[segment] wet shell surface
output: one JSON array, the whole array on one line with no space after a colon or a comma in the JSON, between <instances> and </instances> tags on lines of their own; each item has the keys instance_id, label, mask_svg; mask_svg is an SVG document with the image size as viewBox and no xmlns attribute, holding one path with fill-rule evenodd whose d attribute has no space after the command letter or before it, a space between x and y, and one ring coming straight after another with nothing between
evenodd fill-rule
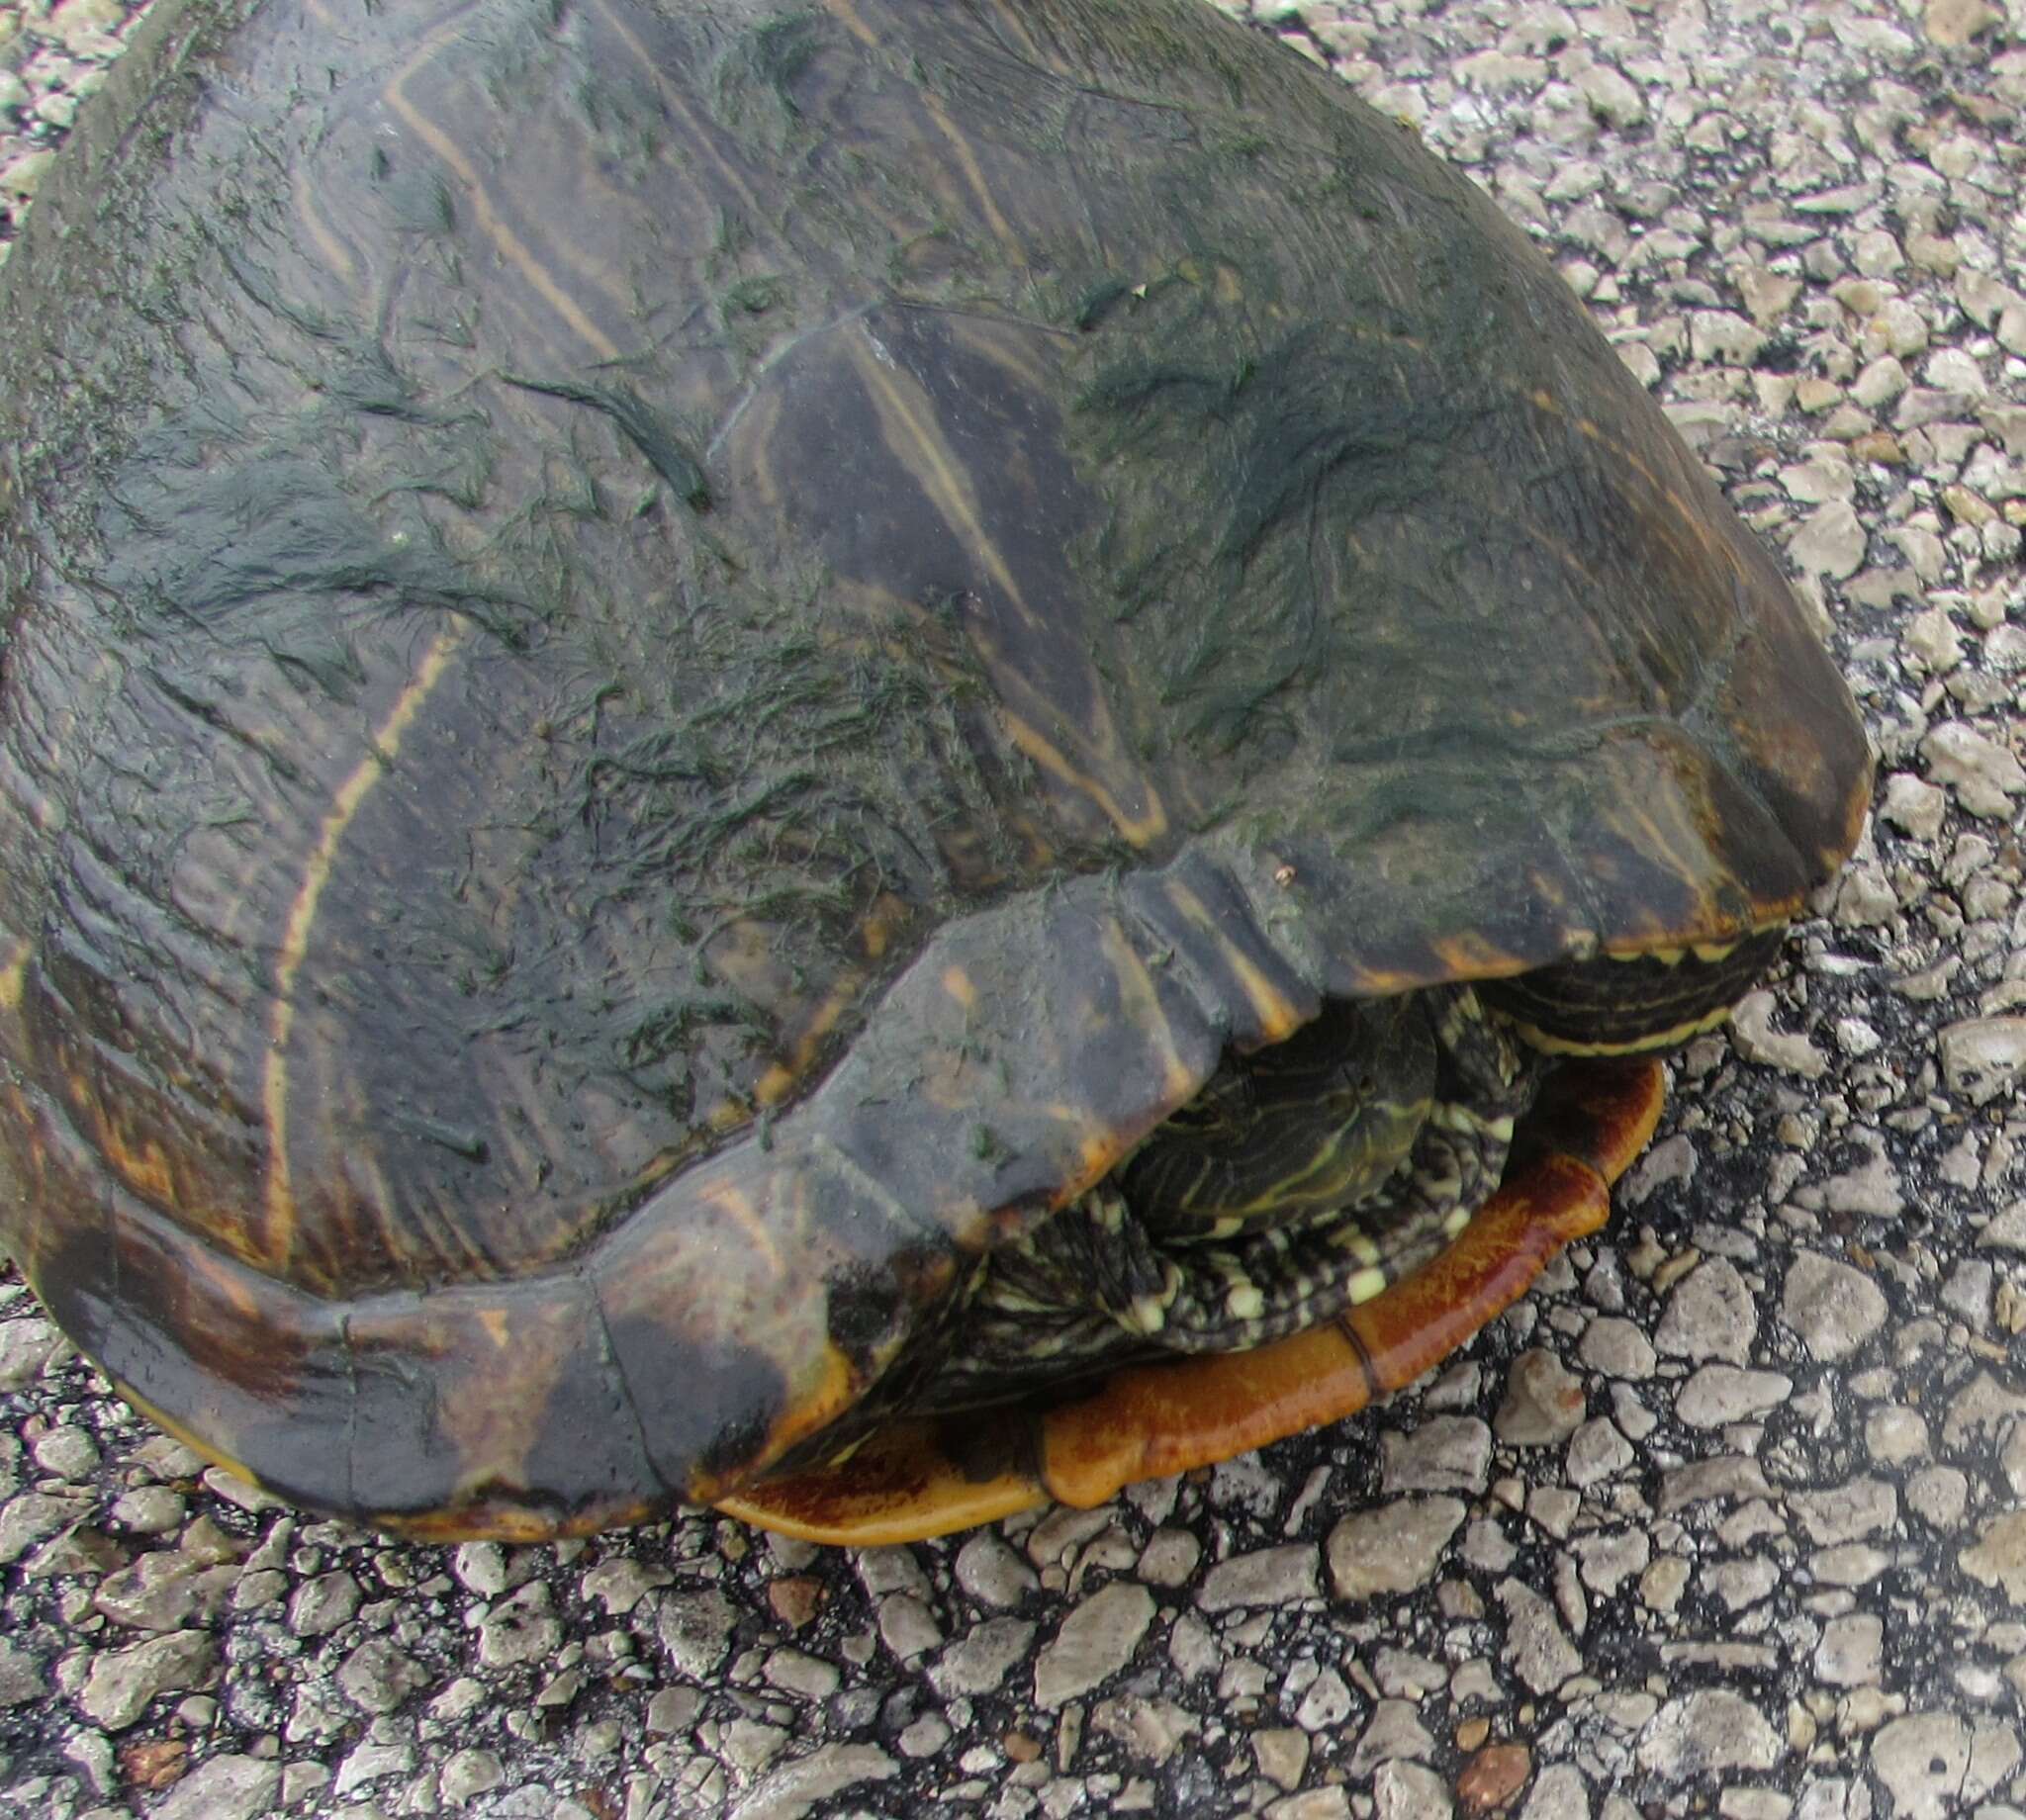
<instances>
[{"instance_id":1,"label":"wet shell surface","mask_svg":"<svg viewBox=\"0 0 2026 1820\"><path fill-rule=\"evenodd\" d=\"M1781 578L1552 272L1472 188L1300 58L1186 0L552 6L521 0L378 9L166 0L81 125L0 280L0 1129L10 1245L54 1317L138 1404L211 1454L305 1504L439 1533L581 1531L687 1502L738 1501L871 1433L877 1504L909 1471L995 1484L908 1413L907 1387L965 1344L967 1299L992 1261L1077 1208L1227 1070L1348 1007L1497 997L1536 1037L1579 980L1616 1046L1597 968L1626 962L1643 1016L1662 974L1756 955L1856 840L1870 770L1848 695ZM1354 1367L1410 1375L1521 1288L1651 1129L1656 1073L1575 1063L1530 1127L1474 1256L1377 1298ZM1202 1412L1268 1394L1226 1377L1194 1403L1160 1377L1133 1434L1265 1438Z\"/></svg>"}]
</instances>

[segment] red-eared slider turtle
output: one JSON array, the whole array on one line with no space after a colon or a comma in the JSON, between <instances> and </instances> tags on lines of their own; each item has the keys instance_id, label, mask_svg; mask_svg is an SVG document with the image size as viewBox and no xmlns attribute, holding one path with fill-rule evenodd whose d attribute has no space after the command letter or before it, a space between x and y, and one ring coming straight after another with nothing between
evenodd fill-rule
<instances>
[{"instance_id":1,"label":"red-eared slider turtle","mask_svg":"<svg viewBox=\"0 0 2026 1820\"><path fill-rule=\"evenodd\" d=\"M577 1532L695 1502L835 1538L916 1535L1224 1455L1341 1412L1415 1374L1515 1296L1557 1244L1594 1225L1656 1113L1659 1065L1551 1057L1653 1048L1720 1018L1857 834L1867 753L1846 692L1781 579L1549 269L1474 190L1317 69L1191 0L165 0L68 147L3 277L0 502L0 1132L12 1251L52 1315L132 1401L204 1452L300 1502L429 1535Z\"/></svg>"}]
</instances>

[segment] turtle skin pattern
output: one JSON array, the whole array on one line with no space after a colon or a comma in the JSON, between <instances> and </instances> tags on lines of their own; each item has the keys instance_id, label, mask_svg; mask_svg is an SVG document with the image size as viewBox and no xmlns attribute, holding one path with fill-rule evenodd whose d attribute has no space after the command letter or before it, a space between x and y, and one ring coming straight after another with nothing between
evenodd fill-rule
<instances>
[{"instance_id":1,"label":"turtle skin pattern","mask_svg":"<svg viewBox=\"0 0 2026 1820\"><path fill-rule=\"evenodd\" d=\"M1782 580L1547 266L1472 188L1304 61L1187 0L824 0L823 5L520 0L165 0L79 127L0 283L0 1136L7 1242L55 1318L142 1408L293 1500L389 1523L544 1534L724 1495L832 1431L991 1249L1088 1189L1209 1078L1223 1054L1282 1040L1335 1000L1740 937L1789 918L1855 841L1867 764L1851 702Z\"/></svg>"}]
</instances>

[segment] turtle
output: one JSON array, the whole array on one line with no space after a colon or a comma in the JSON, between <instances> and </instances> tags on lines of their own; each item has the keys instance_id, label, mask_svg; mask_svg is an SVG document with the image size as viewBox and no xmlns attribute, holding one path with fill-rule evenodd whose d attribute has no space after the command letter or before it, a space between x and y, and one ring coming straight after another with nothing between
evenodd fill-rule
<instances>
[{"instance_id":1,"label":"turtle","mask_svg":"<svg viewBox=\"0 0 2026 1820\"><path fill-rule=\"evenodd\" d=\"M1469 181L1294 50L1192 0L162 0L67 145L1 276L0 1139L6 1244L50 1316L132 1405L209 1459L298 1504L420 1537L574 1535L699 1505L827 1542L905 1541L1216 1461L1350 1413L1457 1347L1610 1210L1610 1186L1654 1130L1668 1047L1721 1022L1860 836L1871 766L1852 698L1796 593L1553 268Z\"/></svg>"}]
</instances>

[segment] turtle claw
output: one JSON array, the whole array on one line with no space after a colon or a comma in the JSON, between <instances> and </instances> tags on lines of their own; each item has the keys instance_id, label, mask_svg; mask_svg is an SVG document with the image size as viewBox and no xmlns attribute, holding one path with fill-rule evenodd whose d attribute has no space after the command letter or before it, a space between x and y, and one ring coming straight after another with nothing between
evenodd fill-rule
<instances>
[{"instance_id":1,"label":"turtle claw","mask_svg":"<svg viewBox=\"0 0 2026 1820\"><path fill-rule=\"evenodd\" d=\"M1343 1418L1417 1379L1524 1294L1546 1263L1572 1240L1599 1229L1609 1215L1610 1187L1651 1138L1665 1096L1663 1067L1650 1059L1568 1062L1552 1076L1525 1122L1505 1181L1446 1249L1382 1294L1314 1328L1258 1348L1115 1371L1093 1394L1036 1415L1025 1410L901 1422L877 1433L846 1461L766 1482L716 1506L748 1522L819 1542L866 1546L921 1539L1003 1517L1050 1500L1088 1508L1131 1484L1217 1463L1297 1432ZM981 1470L974 1461L978 1427L1006 1424L1004 1464ZM959 1421L969 1431L954 1446Z\"/></svg>"}]
</instances>

